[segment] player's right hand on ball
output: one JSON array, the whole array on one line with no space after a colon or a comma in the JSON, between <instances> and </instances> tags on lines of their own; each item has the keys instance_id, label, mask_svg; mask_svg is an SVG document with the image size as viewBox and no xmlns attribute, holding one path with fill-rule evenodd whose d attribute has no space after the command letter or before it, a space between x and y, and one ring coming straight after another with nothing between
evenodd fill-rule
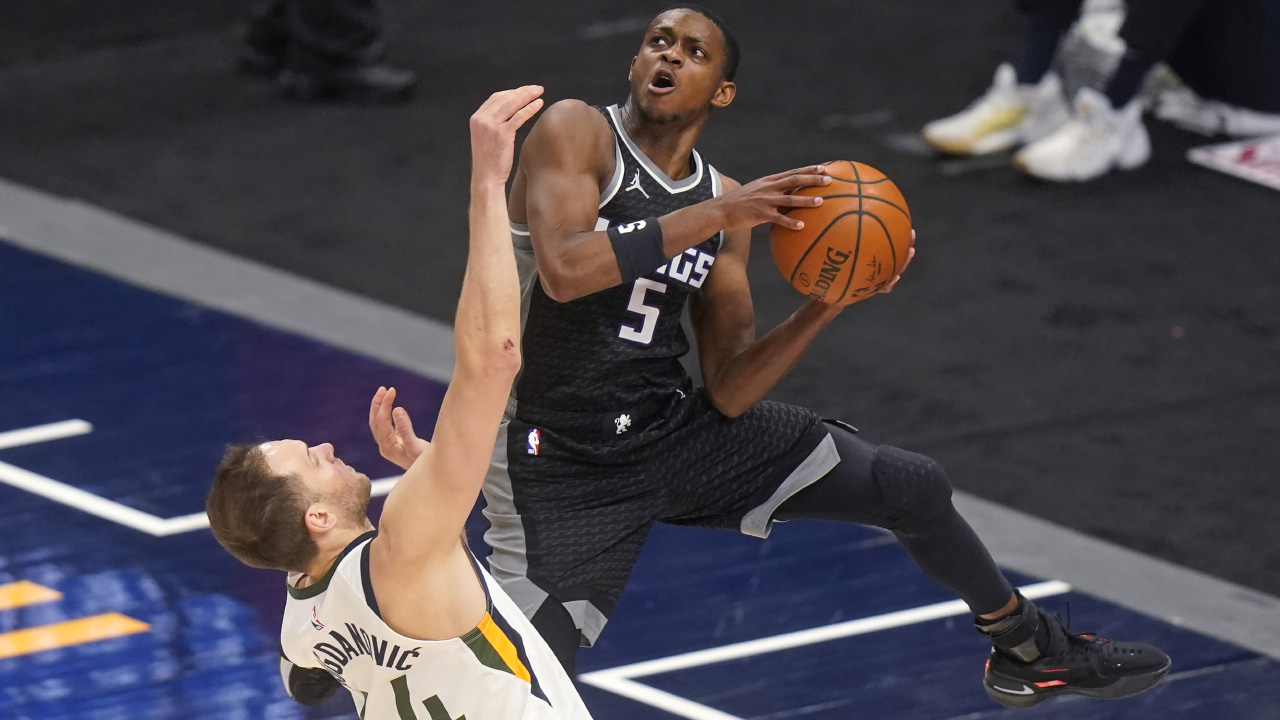
<instances>
[{"instance_id":1,"label":"player's right hand on ball","mask_svg":"<svg viewBox=\"0 0 1280 720\"><path fill-rule=\"evenodd\" d=\"M472 154L472 182L493 182L505 184L513 163L515 132L543 107L543 86L530 85L514 89L496 92L471 116L470 123Z\"/></svg>"},{"instance_id":2,"label":"player's right hand on ball","mask_svg":"<svg viewBox=\"0 0 1280 720\"><path fill-rule=\"evenodd\" d=\"M821 204L822 198L793 195L793 191L804 187L828 185L831 181L824 165L812 165L761 178L726 193L718 199L725 215L725 230L750 228L765 222L771 222L790 229L800 229L804 224L783 214L787 209L797 207L814 207Z\"/></svg>"},{"instance_id":3,"label":"player's right hand on ball","mask_svg":"<svg viewBox=\"0 0 1280 720\"><path fill-rule=\"evenodd\" d=\"M415 460L429 446L429 442L418 437L414 432L412 422L406 410L394 406L396 391L394 387L386 388L380 387L372 399L369 415L369 426L381 455L404 470L408 470Z\"/></svg>"},{"instance_id":4,"label":"player's right hand on ball","mask_svg":"<svg viewBox=\"0 0 1280 720\"><path fill-rule=\"evenodd\" d=\"M901 278L902 273L906 270L909 265L916 255L915 247L910 247L907 252L907 256L897 274L887 283L885 287L876 292L883 293L887 293L892 292ZM915 233L912 229L912 238L914 243Z\"/></svg>"}]
</instances>

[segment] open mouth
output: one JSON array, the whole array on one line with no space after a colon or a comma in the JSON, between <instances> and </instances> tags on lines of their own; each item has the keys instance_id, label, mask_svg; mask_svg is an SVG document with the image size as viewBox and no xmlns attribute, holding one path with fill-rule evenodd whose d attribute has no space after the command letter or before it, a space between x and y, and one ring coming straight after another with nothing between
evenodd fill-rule
<instances>
[{"instance_id":1,"label":"open mouth","mask_svg":"<svg viewBox=\"0 0 1280 720\"><path fill-rule=\"evenodd\" d=\"M665 94L674 90L676 88L674 75L669 71L664 69L660 69L654 73L649 85L649 89L658 94Z\"/></svg>"}]
</instances>

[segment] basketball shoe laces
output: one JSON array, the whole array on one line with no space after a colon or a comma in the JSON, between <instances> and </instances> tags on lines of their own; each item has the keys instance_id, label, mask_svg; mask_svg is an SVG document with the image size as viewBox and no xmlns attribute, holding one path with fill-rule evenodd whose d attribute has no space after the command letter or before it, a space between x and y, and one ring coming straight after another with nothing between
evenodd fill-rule
<instances>
[{"instance_id":1,"label":"basketball shoe laces","mask_svg":"<svg viewBox=\"0 0 1280 720\"><path fill-rule=\"evenodd\" d=\"M1103 660L1119 663L1127 656L1141 654L1141 649L1128 649L1094 633L1072 633L1069 628L1071 623L1070 603L1067 603L1066 612L1067 618L1065 622L1059 614L1041 613L1048 635L1048 646L1044 655L1068 661L1100 656Z\"/></svg>"}]
</instances>

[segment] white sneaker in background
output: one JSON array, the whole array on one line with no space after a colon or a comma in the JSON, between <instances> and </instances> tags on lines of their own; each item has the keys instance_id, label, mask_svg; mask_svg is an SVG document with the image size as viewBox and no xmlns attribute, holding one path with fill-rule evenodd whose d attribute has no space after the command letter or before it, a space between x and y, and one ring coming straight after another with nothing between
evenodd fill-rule
<instances>
[{"instance_id":1,"label":"white sneaker in background","mask_svg":"<svg viewBox=\"0 0 1280 720\"><path fill-rule=\"evenodd\" d=\"M991 87L985 94L963 111L955 115L928 123L922 133L924 140L934 148L947 153L977 155L1003 151L1044 137L1068 120L1069 114L1061 93L1061 85L1056 75L1048 73L1038 85L1018 85L1013 67L1006 62L998 67Z\"/></svg>"},{"instance_id":2,"label":"white sneaker in background","mask_svg":"<svg viewBox=\"0 0 1280 720\"><path fill-rule=\"evenodd\" d=\"M1235 137L1253 137L1280 133L1280 114L1268 114L1214 100L1203 99L1187 87L1175 90L1168 90L1159 94L1154 112L1157 118L1170 122L1183 129L1209 136L1219 134Z\"/></svg>"},{"instance_id":3,"label":"white sneaker in background","mask_svg":"<svg viewBox=\"0 0 1280 720\"><path fill-rule=\"evenodd\" d=\"M1145 164L1150 156L1150 140L1141 119L1142 104L1137 98L1120 110L1114 110L1106 96L1090 88L1081 88L1076 97L1075 114L1067 123L1048 136L1026 147L1014 156L1014 164L1028 174L1051 181L1087 181L1099 177L1115 168L1130 170Z\"/></svg>"}]
</instances>

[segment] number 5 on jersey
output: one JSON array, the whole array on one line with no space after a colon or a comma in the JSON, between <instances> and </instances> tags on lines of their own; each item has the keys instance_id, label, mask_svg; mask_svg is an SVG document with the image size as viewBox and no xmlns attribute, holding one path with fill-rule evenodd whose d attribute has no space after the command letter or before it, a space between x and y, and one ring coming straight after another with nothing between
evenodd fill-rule
<instances>
[{"instance_id":1,"label":"number 5 on jersey","mask_svg":"<svg viewBox=\"0 0 1280 720\"><path fill-rule=\"evenodd\" d=\"M619 331L619 338L645 345L652 341L653 335L660 313L660 308L655 306L646 304L646 293L651 290L658 293L666 293L667 285L645 278L635 279L627 310L639 314L643 319L639 329L628 325L622 325Z\"/></svg>"}]
</instances>

